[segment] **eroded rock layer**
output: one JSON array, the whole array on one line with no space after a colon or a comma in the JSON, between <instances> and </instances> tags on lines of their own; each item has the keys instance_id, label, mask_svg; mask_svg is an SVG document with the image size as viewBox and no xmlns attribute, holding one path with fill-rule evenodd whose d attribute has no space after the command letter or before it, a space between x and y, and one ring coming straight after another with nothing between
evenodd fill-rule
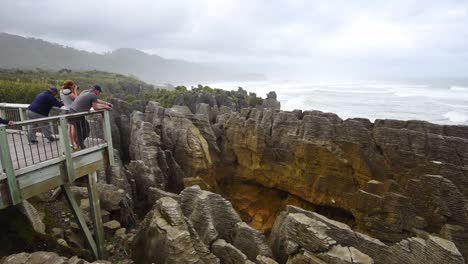
<instances>
[{"instance_id":1,"label":"eroded rock layer","mask_svg":"<svg viewBox=\"0 0 468 264\"><path fill-rule=\"evenodd\" d=\"M453 242L431 235L409 238L392 245L387 245L378 240L353 231L347 225L334 221L316 213L290 206L286 212L281 213L273 228L270 238L270 244L279 263L381 263L464 263L464 259Z\"/></svg>"},{"instance_id":2,"label":"eroded rock layer","mask_svg":"<svg viewBox=\"0 0 468 264\"><path fill-rule=\"evenodd\" d=\"M468 247L465 243L468 232L468 126L442 126L419 121L377 120L374 124L366 119L353 119L343 120L334 114L315 111L303 111L284 112L271 109L245 109L233 113L231 109L200 103L193 109L179 105L168 110L151 101L143 112L134 112L130 119L129 169L140 200L148 201L147 193L150 187L179 190L185 185L199 184L204 189L213 190L226 196L248 224L268 233L280 211L290 204L313 210L332 218L347 223L354 229L389 243L394 243L421 233L430 233L452 240L464 255L468 257Z\"/></svg>"},{"instance_id":3,"label":"eroded rock layer","mask_svg":"<svg viewBox=\"0 0 468 264\"><path fill-rule=\"evenodd\" d=\"M57 253L51 252L38 251L33 253L27 253L25 252L8 256L0 259L0 264L40 264L44 263L53 264L89 264L90 262L84 260L76 257L68 258L60 256ZM109 264L112 262L102 261L97 261L91 263L93 264Z\"/></svg>"}]
</instances>

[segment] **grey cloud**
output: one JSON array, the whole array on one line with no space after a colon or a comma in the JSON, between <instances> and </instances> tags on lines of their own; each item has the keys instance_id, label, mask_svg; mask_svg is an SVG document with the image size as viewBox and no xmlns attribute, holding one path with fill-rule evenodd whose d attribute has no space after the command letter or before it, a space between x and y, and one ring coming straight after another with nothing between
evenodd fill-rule
<instances>
[{"instance_id":1,"label":"grey cloud","mask_svg":"<svg viewBox=\"0 0 468 264\"><path fill-rule=\"evenodd\" d=\"M318 68L322 65L347 71L359 68L369 71L378 66L392 71L399 70L395 63L406 69L419 64L433 64L436 71L440 64L451 64L460 75L467 64L468 50L468 2L460 0L438 1L405 0L381 1L359 0L355 1L341 0L320 1L292 0L287 1L247 0L183 0L173 1L169 0L101 1L16 0L0 2L0 31L42 38L93 51L102 51L125 47L137 48L180 59L188 58L196 61L259 65L269 69L277 65L279 69L288 64L307 69Z\"/></svg>"}]
</instances>

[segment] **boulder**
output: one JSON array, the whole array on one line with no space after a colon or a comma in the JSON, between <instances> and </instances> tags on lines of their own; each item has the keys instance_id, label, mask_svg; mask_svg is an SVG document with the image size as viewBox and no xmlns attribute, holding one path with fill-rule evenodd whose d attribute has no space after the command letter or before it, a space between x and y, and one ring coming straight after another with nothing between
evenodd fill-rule
<instances>
[{"instance_id":1,"label":"boulder","mask_svg":"<svg viewBox=\"0 0 468 264\"><path fill-rule=\"evenodd\" d=\"M219 263L219 259L209 252L208 248L203 244L191 225L187 222L177 201L168 197L164 197L157 201L154 207L145 217L141 224L134 241L132 254L136 263Z\"/></svg>"},{"instance_id":2,"label":"boulder","mask_svg":"<svg viewBox=\"0 0 468 264\"><path fill-rule=\"evenodd\" d=\"M234 234L232 240L232 244L237 248L243 252L250 260L255 261L258 255L260 255L268 257L272 257L272 252L270 248L267 243L265 236L261 233L248 225L244 222L236 223Z\"/></svg>"},{"instance_id":3,"label":"boulder","mask_svg":"<svg viewBox=\"0 0 468 264\"><path fill-rule=\"evenodd\" d=\"M37 251L39 252L28 253L24 252L4 257L0 260L0 264L45 264L43 263L52 264L90 264L86 261L76 257L68 258L60 256L56 252L51 252ZM108 261L99 260L91 263L95 264L112 264Z\"/></svg>"},{"instance_id":4,"label":"boulder","mask_svg":"<svg viewBox=\"0 0 468 264\"><path fill-rule=\"evenodd\" d=\"M112 235L119 229L121 228L121 224L117 221L116 220L112 220L103 224L104 229L107 234Z\"/></svg>"},{"instance_id":5,"label":"boulder","mask_svg":"<svg viewBox=\"0 0 468 264\"><path fill-rule=\"evenodd\" d=\"M168 197L172 198L176 200L179 200L179 195L174 193L168 192L165 191L155 187L150 187L148 190L148 203L151 204L155 204L157 200L158 200L164 197Z\"/></svg>"},{"instance_id":6,"label":"boulder","mask_svg":"<svg viewBox=\"0 0 468 264\"><path fill-rule=\"evenodd\" d=\"M233 208L229 201L223 198L221 195L202 190L197 186L193 186L185 189L180 194L179 199L183 213L193 224L194 227L198 234L206 245L211 245L216 239L224 239L231 242L231 237L234 233L236 228L236 224L242 222L239 216Z\"/></svg>"},{"instance_id":7,"label":"boulder","mask_svg":"<svg viewBox=\"0 0 468 264\"><path fill-rule=\"evenodd\" d=\"M329 263L429 263L464 263L463 257L454 244L450 241L430 235L426 239L415 237L405 239L394 245L387 245L378 240L356 232L350 229L347 225L334 221L316 213L290 206L287 211L281 214L275 224L270 237L270 244L276 259L281 263L304 263L305 259L319 259ZM295 244L299 251L295 250L289 250L291 243Z\"/></svg>"},{"instance_id":8,"label":"boulder","mask_svg":"<svg viewBox=\"0 0 468 264\"><path fill-rule=\"evenodd\" d=\"M123 239L126 237L126 228L121 228L117 230L116 230L114 234L115 238L116 236L117 238L122 240Z\"/></svg>"},{"instance_id":9,"label":"boulder","mask_svg":"<svg viewBox=\"0 0 468 264\"><path fill-rule=\"evenodd\" d=\"M120 205L123 199L125 199L126 193L125 189L120 189L116 186L112 184L107 184L99 182L98 184L97 182L97 190L98 190L101 207L101 208L110 212L118 210L120 210Z\"/></svg>"},{"instance_id":10,"label":"boulder","mask_svg":"<svg viewBox=\"0 0 468 264\"><path fill-rule=\"evenodd\" d=\"M244 254L238 249L224 240L222 239L218 239L212 244L211 249L212 253L217 257L219 258L221 263L226 264L248 263L247 262L248 260L246 255Z\"/></svg>"},{"instance_id":11,"label":"boulder","mask_svg":"<svg viewBox=\"0 0 468 264\"><path fill-rule=\"evenodd\" d=\"M279 264L276 261L268 257L259 255L259 256L256 257L256 263L261 264Z\"/></svg>"}]
</instances>

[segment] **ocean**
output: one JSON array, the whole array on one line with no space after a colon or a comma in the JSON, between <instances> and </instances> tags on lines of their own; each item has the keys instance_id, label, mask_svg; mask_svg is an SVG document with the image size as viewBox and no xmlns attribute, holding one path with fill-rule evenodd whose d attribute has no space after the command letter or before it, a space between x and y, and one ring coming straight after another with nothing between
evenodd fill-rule
<instances>
[{"instance_id":1,"label":"ocean","mask_svg":"<svg viewBox=\"0 0 468 264\"><path fill-rule=\"evenodd\" d=\"M457 85L440 85L422 84L371 82L317 82L264 81L260 82L221 82L207 84L211 87L220 88L227 90L236 90L239 86L250 92L255 92L258 96L265 97L269 91L275 91L280 102L282 110L292 110L296 109L307 110L317 110L336 113L343 119L355 117L369 118L372 122L376 119L423 120L439 124L455 124L468 125L468 87Z\"/></svg>"}]
</instances>

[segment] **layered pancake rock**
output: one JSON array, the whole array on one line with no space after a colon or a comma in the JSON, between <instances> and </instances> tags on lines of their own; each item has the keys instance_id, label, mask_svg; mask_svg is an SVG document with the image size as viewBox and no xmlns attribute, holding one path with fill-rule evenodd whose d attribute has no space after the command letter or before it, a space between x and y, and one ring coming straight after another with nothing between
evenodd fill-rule
<instances>
[{"instance_id":1,"label":"layered pancake rock","mask_svg":"<svg viewBox=\"0 0 468 264\"><path fill-rule=\"evenodd\" d=\"M128 151L130 173L134 181L139 203L146 203L146 210L150 209L154 203L150 196L150 187L178 192L186 186L197 184L204 189L218 192L231 201L243 220L253 227L269 233L278 215L289 204L318 212L328 217L348 224L353 229L388 243L393 243L418 234L433 234L453 241L464 256L468 256L468 153L468 127L437 125L421 121L376 120L374 124L366 119L351 119L343 120L334 114L317 111L295 111L289 112L274 110L277 106L261 109L245 108L238 112L226 106L199 103L193 110L186 106L176 106L167 109L154 102L149 102L144 109L118 118L129 120L121 125L128 133L123 152Z\"/></svg>"}]
</instances>

